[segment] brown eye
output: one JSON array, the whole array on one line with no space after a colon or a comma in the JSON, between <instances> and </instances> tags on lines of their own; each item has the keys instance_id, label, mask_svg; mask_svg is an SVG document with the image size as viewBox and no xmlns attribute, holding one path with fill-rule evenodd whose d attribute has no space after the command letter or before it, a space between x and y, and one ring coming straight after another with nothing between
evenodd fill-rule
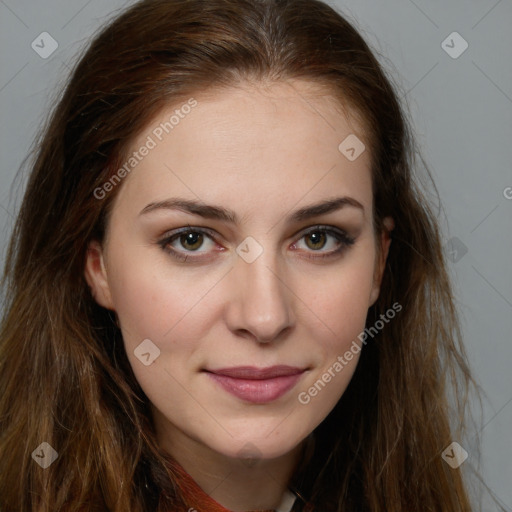
<instances>
[{"instance_id":1,"label":"brown eye","mask_svg":"<svg viewBox=\"0 0 512 512\"><path fill-rule=\"evenodd\" d=\"M196 250L200 248L203 242L204 238L203 234L196 232L190 231L185 234L181 234L179 238L180 243L183 248L190 250Z\"/></svg>"},{"instance_id":2,"label":"brown eye","mask_svg":"<svg viewBox=\"0 0 512 512\"><path fill-rule=\"evenodd\" d=\"M189 227L170 234L160 241L159 244L164 251L180 261L192 260L205 257L215 246L215 239L213 233L211 234L210 230L195 228L193 229Z\"/></svg>"},{"instance_id":3,"label":"brown eye","mask_svg":"<svg viewBox=\"0 0 512 512\"><path fill-rule=\"evenodd\" d=\"M305 252L310 254L305 256L311 259L328 258L340 256L346 250L355 243L355 238L348 236L346 232L334 227L322 226L312 227L308 232L303 234L299 241L293 244L294 249L300 248L304 239Z\"/></svg>"},{"instance_id":4,"label":"brown eye","mask_svg":"<svg viewBox=\"0 0 512 512\"><path fill-rule=\"evenodd\" d=\"M323 248L325 244L326 240L326 232L315 231L311 232L305 236L306 244L310 248L314 250L318 250ZM311 240L311 245L306 241Z\"/></svg>"}]
</instances>

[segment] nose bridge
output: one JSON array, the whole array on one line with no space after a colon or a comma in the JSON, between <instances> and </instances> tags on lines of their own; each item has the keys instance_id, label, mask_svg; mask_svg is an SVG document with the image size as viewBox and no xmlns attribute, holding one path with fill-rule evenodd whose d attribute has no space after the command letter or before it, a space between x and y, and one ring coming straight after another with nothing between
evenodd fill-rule
<instances>
[{"instance_id":1,"label":"nose bridge","mask_svg":"<svg viewBox=\"0 0 512 512\"><path fill-rule=\"evenodd\" d=\"M239 302L238 309L237 327L249 331L260 341L270 341L289 325L292 316L291 311L290 295L279 256L272 248L270 242L266 244L259 242L260 249L254 242L249 241L247 247L242 244L239 248L241 257L236 261L235 284L241 291L236 296ZM261 252L255 259L250 258L244 258L243 248L251 250Z\"/></svg>"}]
</instances>

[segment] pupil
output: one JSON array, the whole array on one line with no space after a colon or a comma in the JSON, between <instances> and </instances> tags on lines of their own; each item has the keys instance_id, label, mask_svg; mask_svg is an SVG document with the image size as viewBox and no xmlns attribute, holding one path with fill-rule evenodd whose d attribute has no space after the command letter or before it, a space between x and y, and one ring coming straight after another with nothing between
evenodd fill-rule
<instances>
[{"instance_id":1,"label":"pupil","mask_svg":"<svg viewBox=\"0 0 512 512\"><path fill-rule=\"evenodd\" d=\"M322 240L325 235L323 234L325 233L313 233L309 235L313 242L313 245L317 246L319 244L321 245ZM319 247L314 247L317 248ZM316 242L315 240L316 238Z\"/></svg>"},{"instance_id":2,"label":"pupil","mask_svg":"<svg viewBox=\"0 0 512 512\"><path fill-rule=\"evenodd\" d=\"M200 241L201 234L197 233L189 233L186 235L184 235L184 239L185 245L192 245L192 246L198 243L198 238Z\"/></svg>"}]
</instances>

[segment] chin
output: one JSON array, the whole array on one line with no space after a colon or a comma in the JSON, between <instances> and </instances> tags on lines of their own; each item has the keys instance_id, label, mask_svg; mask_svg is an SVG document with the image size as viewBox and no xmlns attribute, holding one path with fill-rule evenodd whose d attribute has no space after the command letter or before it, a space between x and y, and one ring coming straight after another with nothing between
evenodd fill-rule
<instances>
[{"instance_id":1,"label":"chin","mask_svg":"<svg viewBox=\"0 0 512 512\"><path fill-rule=\"evenodd\" d=\"M227 457L239 459L247 459L249 465L254 461L258 459L275 459L285 455L298 446L307 436L311 432L291 432L285 429L280 430L278 426L271 434L263 437L261 435L261 429L249 429L245 431L243 435L231 437L227 434L220 439L209 439L206 444L213 450ZM263 429L267 431L270 429Z\"/></svg>"}]
</instances>

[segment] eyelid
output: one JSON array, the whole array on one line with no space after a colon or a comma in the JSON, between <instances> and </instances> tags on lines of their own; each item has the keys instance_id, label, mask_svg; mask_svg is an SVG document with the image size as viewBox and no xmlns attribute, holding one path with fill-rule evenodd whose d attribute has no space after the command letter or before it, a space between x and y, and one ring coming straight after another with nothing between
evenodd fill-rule
<instances>
[{"instance_id":1,"label":"eyelid","mask_svg":"<svg viewBox=\"0 0 512 512\"><path fill-rule=\"evenodd\" d=\"M216 231L206 227L188 225L181 228L170 230L166 232L158 238L162 242L169 241L169 239L174 238L182 234L192 232L197 232L208 235L211 238L216 241L219 235Z\"/></svg>"},{"instance_id":2,"label":"eyelid","mask_svg":"<svg viewBox=\"0 0 512 512\"><path fill-rule=\"evenodd\" d=\"M168 253L174 258L179 261L184 261L190 256L192 260L198 261L204 259L204 256L194 256L194 251L179 251L168 247L172 242L183 234L194 232L203 234L209 237L213 242L217 243L217 233L212 229L204 227L187 225L187 226L166 232L158 239L157 243L164 251Z\"/></svg>"},{"instance_id":3,"label":"eyelid","mask_svg":"<svg viewBox=\"0 0 512 512\"><path fill-rule=\"evenodd\" d=\"M187 224L187 226L167 231L158 238L162 241L167 240L182 233L186 233L191 231L195 232L196 231L208 234L212 239L217 241L218 238L224 238L216 231L210 228L196 225ZM315 230L332 230L343 236L350 238L347 230L338 227L333 225L325 224L315 224L301 229L291 236L291 238L301 237Z\"/></svg>"},{"instance_id":4,"label":"eyelid","mask_svg":"<svg viewBox=\"0 0 512 512\"><path fill-rule=\"evenodd\" d=\"M298 232L295 236L302 234L302 236L316 230L323 231L332 231L337 233L341 235L348 236L347 230L345 230L336 226L331 225L327 224L316 224L303 229Z\"/></svg>"},{"instance_id":5,"label":"eyelid","mask_svg":"<svg viewBox=\"0 0 512 512\"><path fill-rule=\"evenodd\" d=\"M357 236L350 236L347 231L338 227L326 224L316 224L318 225L311 226L299 232L297 240L293 245L294 245L311 233L320 232L325 233L337 239L339 245L337 249L325 252L321 251L307 251L310 255L305 257L311 260L333 258L340 255L342 253L355 243Z\"/></svg>"},{"instance_id":6,"label":"eyelid","mask_svg":"<svg viewBox=\"0 0 512 512\"><path fill-rule=\"evenodd\" d=\"M296 241L292 243L294 245L307 235L313 232L322 232L332 236L338 240L339 248L333 251L323 252L321 251L311 251L312 254L318 252L318 255L306 256L310 259L317 259L333 257L354 244L356 237L348 235L347 231L336 226L325 224L316 224L298 231L293 237ZM192 232L200 233L207 236L217 243L218 233L212 229L204 227L187 225L186 227L176 229L168 232L162 236L158 242L162 249L171 254L172 257L184 261L190 256L192 260L201 261L205 256L194 256L195 251L179 251L167 248L167 246L182 234Z\"/></svg>"}]
</instances>

